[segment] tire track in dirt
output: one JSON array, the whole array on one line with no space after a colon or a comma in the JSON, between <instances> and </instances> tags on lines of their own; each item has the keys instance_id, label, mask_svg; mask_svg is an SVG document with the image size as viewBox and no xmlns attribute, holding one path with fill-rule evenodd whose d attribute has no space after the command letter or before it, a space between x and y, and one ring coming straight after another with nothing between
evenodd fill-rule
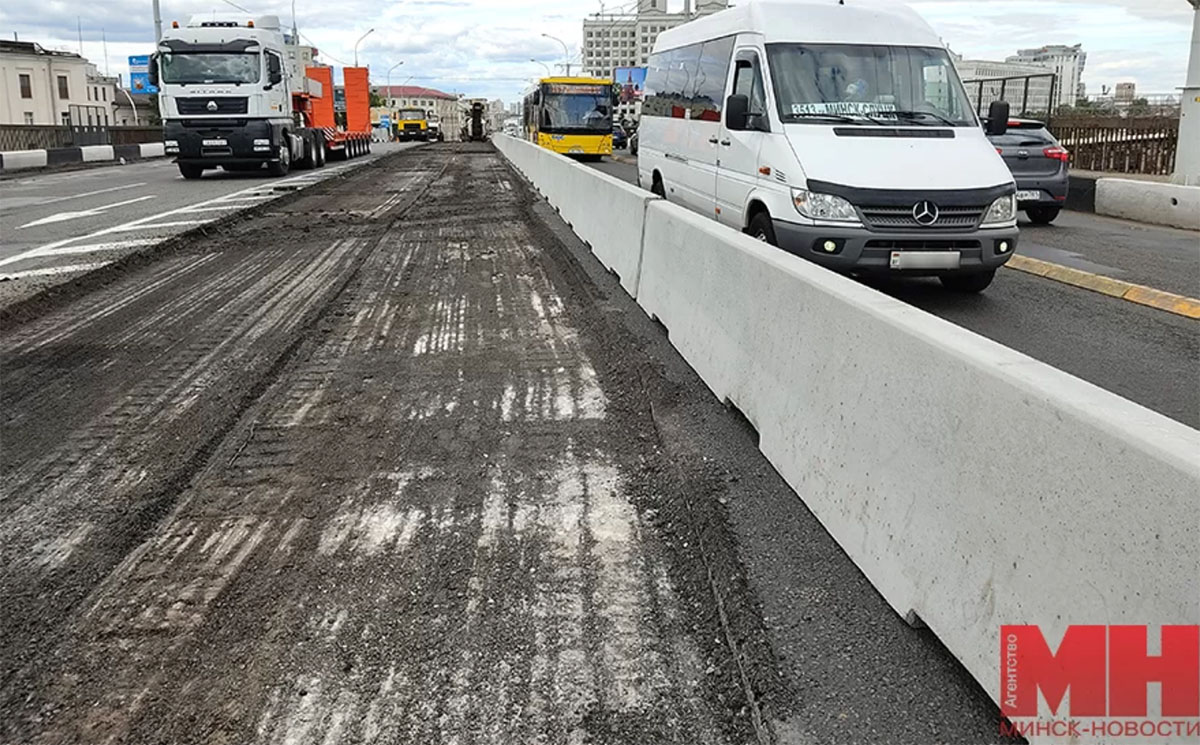
<instances>
[{"instance_id":1,"label":"tire track in dirt","mask_svg":"<svg viewBox=\"0 0 1200 745\"><path fill-rule=\"evenodd\" d=\"M108 576L76 614L53 656L58 662L33 681L31 700L14 734L39 744L79 742L278 743L721 743L746 741L748 732L726 711L737 691L715 690L704 635L713 633L708 621L691 616L692 599L681 598L653 529L629 496L654 487L643 465L654 454L631 444L627 412L611 409L610 381L598 372L567 307L546 269L546 251L558 250L529 226L528 195L490 147L466 150L429 188L427 198L387 232L260 399L240 420L166 518Z\"/></svg>"},{"instance_id":2,"label":"tire track in dirt","mask_svg":"<svg viewBox=\"0 0 1200 745\"><path fill-rule=\"evenodd\" d=\"M140 542L161 516L170 510L194 472L270 380L270 375L349 280L402 208L415 201L435 174L430 168L437 156L417 152L395 156L425 180L411 180L397 193L373 183L382 162L296 197L290 204L316 203L336 207L341 191L362 202L367 194L378 205L400 193L406 198L375 218L307 225L279 216L238 224L225 234L138 268L95 292L70 299L44 315L0 332L0 345L5 361L0 380L5 417L0 427L4 445L0 491L0 588L5 599L0 635L0 735L5 734L71 614L83 598Z\"/></svg>"}]
</instances>

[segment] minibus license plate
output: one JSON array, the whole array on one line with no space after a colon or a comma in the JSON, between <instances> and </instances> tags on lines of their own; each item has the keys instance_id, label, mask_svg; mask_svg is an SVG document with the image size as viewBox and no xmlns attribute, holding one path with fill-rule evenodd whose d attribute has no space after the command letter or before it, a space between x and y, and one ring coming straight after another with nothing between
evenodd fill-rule
<instances>
[{"instance_id":1,"label":"minibus license plate","mask_svg":"<svg viewBox=\"0 0 1200 745\"><path fill-rule=\"evenodd\" d=\"M207 147L224 147L228 144L226 139L203 139L202 142L202 146Z\"/></svg>"},{"instance_id":2,"label":"minibus license plate","mask_svg":"<svg viewBox=\"0 0 1200 745\"><path fill-rule=\"evenodd\" d=\"M1016 194L1016 198L1018 202L1031 201L1039 201L1041 198L1041 192L1036 190L1032 190L1028 191L1018 191Z\"/></svg>"},{"instance_id":3,"label":"minibus license plate","mask_svg":"<svg viewBox=\"0 0 1200 745\"><path fill-rule=\"evenodd\" d=\"M918 269L957 269L960 265L960 252L954 251L892 251L890 258L890 267L895 270Z\"/></svg>"}]
</instances>

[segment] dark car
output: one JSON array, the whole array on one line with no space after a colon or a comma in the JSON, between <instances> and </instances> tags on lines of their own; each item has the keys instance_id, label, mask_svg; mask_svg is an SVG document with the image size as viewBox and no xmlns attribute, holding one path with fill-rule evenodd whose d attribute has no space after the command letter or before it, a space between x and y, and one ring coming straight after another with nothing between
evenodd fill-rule
<instances>
[{"instance_id":1,"label":"dark car","mask_svg":"<svg viewBox=\"0 0 1200 745\"><path fill-rule=\"evenodd\" d=\"M1034 224L1049 224L1057 217L1067 197L1069 184L1069 153L1059 143L1042 122L1031 120L1011 120L1007 133L988 137L1013 173L1016 182L1018 209L1024 211Z\"/></svg>"},{"instance_id":2,"label":"dark car","mask_svg":"<svg viewBox=\"0 0 1200 745\"><path fill-rule=\"evenodd\" d=\"M628 142L628 138L624 129L624 128L619 125L614 125L613 132L613 149L622 149L626 147Z\"/></svg>"}]
</instances>

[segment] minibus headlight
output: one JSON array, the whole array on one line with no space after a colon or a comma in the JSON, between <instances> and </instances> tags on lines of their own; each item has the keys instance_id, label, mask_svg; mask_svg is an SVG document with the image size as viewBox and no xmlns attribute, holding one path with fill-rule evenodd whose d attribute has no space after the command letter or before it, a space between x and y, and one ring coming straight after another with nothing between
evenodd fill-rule
<instances>
[{"instance_id":1,"label":"minibus headlight","mask_svg":"<svg viewBox=\"0 0 1200 745\"><path fill-rule=\"evenodd\" d=\"M805 217L815 220L850 222L859 222L859 217L854 207L846 200L838 196L813 192L806 190L793 188L792 193L794 205L798 212Z\"/></svg>"},{"instance_id":2,"label":"minibus headlight","mask_svg":"<svg viewBox=\"0 0 1200 745\"><path fill-rule=\"evenodd\" d=\"M1015 221L1016 213L1016 202L1015 195L1006 195L995 200L989 208L982 222L982 226L986 227L1009 224Z\"/></svg>"}]
</instances>

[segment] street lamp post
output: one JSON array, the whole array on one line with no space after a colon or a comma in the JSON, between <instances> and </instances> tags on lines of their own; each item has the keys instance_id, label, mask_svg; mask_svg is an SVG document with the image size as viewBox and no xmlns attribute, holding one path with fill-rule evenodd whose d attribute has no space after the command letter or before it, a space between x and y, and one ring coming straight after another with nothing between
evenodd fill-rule
<instances>
[{"instance_id":1,"label":"street lamp post","mask_svg":"<svg viewBox=\"0 0 1200 745\"><path fill-rule=\"evenodd\" d=\"M354 66L358 68L358 48L362 41L369 35L374 32L375 28L371 28L359 38L356 42L354 46Z\"/></svg>"},{"instance_id":2,"label":"street lamp post","mask_svg":"<svg viewBox=\"0 0 1200 745\"><path fill-rule=\"evenodd\" d=\"M557 37L542 32L541 36L558 42L563 46L564 52L564 64L566 77L569 77L571 64L569 60L570 56L569 48L565 41Z\"/></svg>"},{"instance_id":3,"label":"street lamp post","mask_svg":"<svg viewBox=\"0 0 1200 745\"><path fill-rule=\"evenodd\" d=\"M391 90L390 81L392 71L405 63L403 61L398 62L389 69L386 76L387 82L387 93L388 107L390 108L394 106Z\"/></svg>"},{"instance_id":4,"label":"street lamp post","mask_svg":"<svg viewBox=\"0 0 1200 745\"><path fill-rule=\"evenodd\" d=\"M135 127L140 125L135 103L130 94L124 87L118 86L118 89L127 97L133 113Z\"/></svg>"},{"instance_id":5,"label":"street lamp post","mask_svg":"<svg viewBox=\"0 0 1200 745\"><path fill-rule=\"evenodd\" d=\"M1200 0L1189 0L1194 13L1190 56L1185 84L1181 93L1181 117L1179 126L1177 155L1173 181L1178 184L1194 186L1200 186Z\"/></svg>"},{"instance_id":6,"label":"street lamp post","mask_svg":"<svg viewBox=\"0 0 1200 745\"><path fill-rule=\"evenodd\" d=\"M546 69L547 77L553 77L552 70L548 64L539 60L531 58L530 62L536 63L542 65Z\"/></svg>"}]
</instances>

